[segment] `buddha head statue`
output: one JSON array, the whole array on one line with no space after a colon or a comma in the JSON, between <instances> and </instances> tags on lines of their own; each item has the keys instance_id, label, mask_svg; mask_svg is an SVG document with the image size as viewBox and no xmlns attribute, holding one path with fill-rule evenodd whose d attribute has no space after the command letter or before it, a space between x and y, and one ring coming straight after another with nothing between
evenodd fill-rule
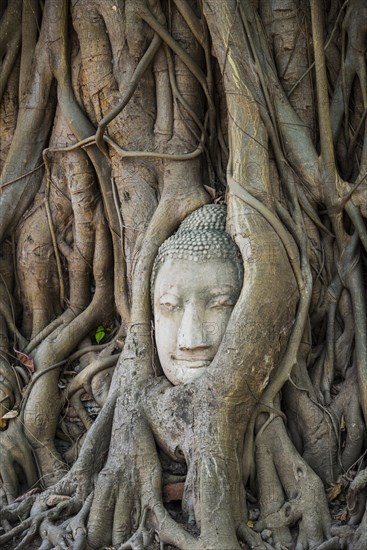
<instances>
[{"instance_id":1,"label":"buddha head statue","mask_svg":"<svg viewBox=\"0 0 367 550\"><path fill-rule=\"evenodd\" d=\"M216 355L232 311L241 291L243 276L243 266L239 249L225 229L226 221L226 206L212 204L204 206L190 214L181 224L176 233L161 245L154 263L151 281L151 290L153 306L156 343L159 360L164 373L170 382L175 385L191 382L203 374Z\"/></svg>"}]
</instances>

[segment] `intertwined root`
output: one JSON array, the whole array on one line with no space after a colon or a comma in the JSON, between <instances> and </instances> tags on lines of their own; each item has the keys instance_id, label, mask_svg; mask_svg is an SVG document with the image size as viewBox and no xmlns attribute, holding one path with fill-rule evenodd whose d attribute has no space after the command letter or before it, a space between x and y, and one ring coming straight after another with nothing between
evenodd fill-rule
<instances>
[{"instance_id":1,"label":"intertwined root","mask_svg":"<svg viewBox=\"0 0 367 550\"><path fill-rule=\"evenodd\" d=\"M23 427L18 417L9 423L8 429L0 433L1 459L1 490L3 503L11 503L25 490L36 486L38 481L38 474L36 464L31 447L24 433Z\"/></svg>"},{"instance_id":2,"label":"intertwined root","mask_svg":"<svg viewBox=\"0 0 367 550\"><path fill-rule=\"evenodd\" d=\"M236 382L245 383L255 402L270 371L261 371L268 359L264 308L270 288L274 305L278 278L290 290L282 274L268 280L258 259L273 241L273 231L257 246L255 226L263 238L277 208L276 228L290 231L305 254L300 270L311 263L313 279L312 303L308 312L316 366L311 360L313 392L294 376L294 398L303 429L296 452L276 418L256 440L262 514L258 527L273 525L274 540L290 545L290 525L299 521L299 547L318 543L328 535L329 517L325 510L322 485L306 463L327 481L357 461L363 446L364 423L357 398L349 403L349 392L358 392L366 420L366 315L362 306L365 285L358 248L366 245L366 148L363 142L366 108L366 1L333 2L326 26L330 33L326 45L319 31L321 16L311 25L297 4L285 8L276 2L258 2L258 11L248 2L129 0L115 4L104 0L25 2L20 26L21 0L8 0L0 26L9 42L2 41L1 118L5 117L0 227L0 412L18 412L22 386L12 372L13 347L36 356L36 370L44 373L40 380L34 375L23 425L17 418L9 420L0 436L3 497L8 502L39 480L50 484L66 470L55 450L54 439L61 405L57 362L65 359L102 320L118 312L124 337L129 323L150 327L149 272L159 245L188 213L209 200L202 185L207 182L216 201L228 184L229 228L248 253L246 271L263 284L260 300L237 316L235 327L242 321L259 329L239 339L251 351L229 355L238 343L226 349L226 360L213 369L221 401L237 401ZM160 401L146 424L147 406L119 413L107 464L110 424L102 422L102 432L90 427L78 462L82 475L76 482L70 473L51 491L68 499L49 510L40 496L32 509L7 508L7 532L27 533L19 547L25 547L40 528L44 547L71 544L67 531L73 535L75 549L85 543L88 509L91 533L98 537L104 504L110 511L113 536L131 547L149 546L152 528L165 540L186 547L221 545L210 527L232 523L232 513L216 517L215 495L224 496L226 466L236 464L243 440L233 449L233 438L219 437L223 447L205 439L211 428L212 410L206 409L207 424L188 407L189 395L178 404L199 431L184 452L189 468L186 493L204 526L201 540L195 544L171 520L162 506L159 462L153 440L163 445L168 429L152 421ZM345 547L367 548L363 474L353 483L348 501L353 522L362 524L357 529L346 527ZM135 375L142 378L153 374L152 341L131 348L131 368L119 369L122 395ZM314 32L314 57L334 56L326 69L338 72L331 83L319 86L319 133L316 128L315 80L320 84L320 61L315 79L304 78L310 74L308 45ZM236 508L234 526L249 545L260 540L238 521L238 497L220 501L220 510ZM347 381L349 366L355 360L358 377L340 391L330 410L323 406L333 400L334 372ZM178 406L168 398L162 420L171 419ZM316 425L308 420L319 410L331 413ZM103 468L94 494L90 493L94 475ZM18 312L10 295L21 297L23 312ZM321 544L319 550L335 547L335 538ZM172 437L171 456L182 452ZM60 523L65 515L76 514L77 521ZM328 94L331 89L331 122L328 126ZM338 454L340 441L346 442L340 462ZM268 348L276 349L282 329ZM290 301L288 289L278 302ZM298 259L290 258L297 275ZM315 501L322 512L315 518ZM39 460L36 466L29 441ZM17 51L22 40L21 63ZM285 241L274 246L279 253ZM353 243L353 254L344 256ZM84 416L85 428L92 423Z\"/></svg>"},{"instance_id":3,"label":"intertwined root","mask_svg":"<svg viewBox=\"0 0 367 550\"><path fill-rule=\"evenodd\" d=\"M159 533L160 540L185 548L199 548L197 541L180 527L169 515L162 502L162 472L153 435L138 401L134 398L136 392L132 391L132 395L118 399L112 432L113 436L106 465L99 474L96 483L88 523L88 543L93 549L112 544L116 545L124 543L123 548L147 548L155 530Z\"/></svg>"},{"instance_id":4,"label":"intertwined root","mask_svg":"<svg viewBox=\"0 0 367 550\"><path fill-rule=\"evenodd\" d=\"M47 539L47 543L55 545L60 544L63 549L69 547L65 544L62 529L53 524L62 518L78 513L81 507L81 502L75 497L62 499L56 506L50 508L44 505L40 506L40 502L33 496L25 499L21 505L5 508L1 512L1 517L7 520L10 527L5 534L0 536L0 545L3 545L15 538L21 539L16 548L19 550L28 548L31 541L40 534L44 541ZM11 523L18 523L12 527Z\"/></svg>"},{"instance_id":5,"label":"intertwined root","mask_svg":"<svg viewBox=\"0 0 367 550\"><path fill-rule=\"evenodd\" d=\"M363 516L358 526L350 524L341 526L333 526L331 530L333 535L335 535L338 537L340 546L346 550L364 550L367 546L367 509L365 509Z\"/></svg>"},{"instance_id":6,"label":"intertwined root","mask_svg":"<svg viewBox=\"0 0 367 550\"><path fill-rule=\"evenodd\" d=\"M120 438L114 438L106 464L99 474L93 491L89 493L92 482L94 457L84 452L77 466L59 483L40 495L29 494L20 502L15 502L1 511L0 519L8 522L7 532L0 536L0 544L4 544L14 536L21 539L16 549L25 548L40 533L44 550L53 547L80 549L86 544L95 549L112 544L121 549L139 550L150 547L156 534L160 541L187 550L210 550L218 548L218 532L208 534L202 520L202 535L196 539L175 522L162 503L162 471L151 430L144 416L137 408L133 423L123 427L124 410L116 415L113 433L120 434ZM365 550L366 512L358 529L346 526L329 532L330 519L322 483L297 453L287 436L282 419L276 418L258 435L256 456L262 514L253 531L243 522L238 523L236 532L239 539L262 550L293 546L288 528L298 524L297 550L316 548L320 550L338 550L342 543L347 550ZM365 486L367 477L364 470L352 484L349 500L351 512ZM199 460L197 473L202 477L202 488L206 484L204 472L200 470L200 463L206 469L217 462L206 460L203 454L204 462ZM256 531L261 532L265 529L272 529L272 543L263 541ZM273 500L277 492L286 496L286 501ZM103 424L99 419L94 427L95 436ZM213 470L206 473L212 481L218 472ZM239 549L238 543L232 543L228 548ZM94 438L88 433L91 450ZM211 495L200 494L203 502ZM275 475L271 478L263 477L270 472ZM80 494L80 487L85 487L84 496ZM111 417L104 409L105 420ZM224 511L219 507L216 516ZM226 534L220 545L228 539Z\"/></svg>"},{"instance_id":7,"label":"intertwined root","mask_svg":"<svg viewBox=\"0 0 367 550\"><path fill-rule=\"evenodd\" d=\"M362 516L366 516L366 505L367 495L366 491L367 483L367 469L360 472L355 478L352 482L349 489L347 501L348 505L348 509L350 514L350 524L356 525L362 520Z\"/></svg>"},{"instance_id":8,"label":"intertwined root","mask_svg":"<svg viewBox=\"0 0 367 550\"><path fill-rule=\"evenodd\" d=\"M297 549L301 550L321 545L325 539L329 538L331 521L323 485L320 479L300 456L291 442L280 417L276 417L259 435L256 442L256 457L260 494L261 516L255 527L258 531L268 528L272 530L274 542L286 545L293 543L288 528L298 523L299 529L297 540Z\"/></svg>"}]
</instances>

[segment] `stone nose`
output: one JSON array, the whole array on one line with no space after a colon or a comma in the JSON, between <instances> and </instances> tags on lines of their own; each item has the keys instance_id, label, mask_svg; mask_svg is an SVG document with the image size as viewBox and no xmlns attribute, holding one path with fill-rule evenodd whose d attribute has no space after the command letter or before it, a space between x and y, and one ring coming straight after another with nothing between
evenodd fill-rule
<instances>
[{"instance_id":1,"label":"stone nose","mask_svg":"<svg viewBox=\"0 0 367 550\"><path fill-rule=\"evenodd\" d=\"M180 350L190 350L205 349L209 347L209 346L204 337L205 332L204 329L204 315L199 312L197 307L193 304L189 304L185 307L178 335L177 345Z\"/></svg>"}]
</instances>

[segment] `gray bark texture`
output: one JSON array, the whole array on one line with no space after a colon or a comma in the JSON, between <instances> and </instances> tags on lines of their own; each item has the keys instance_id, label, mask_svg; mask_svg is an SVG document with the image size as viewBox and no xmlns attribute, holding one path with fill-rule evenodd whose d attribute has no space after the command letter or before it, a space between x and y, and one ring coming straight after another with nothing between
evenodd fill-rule
<instances>
[{"instance_id":1,"label":"gray bark texture","mask_svg":"<svg viewBox=\"0 0 367 550\"><path fill-rule=\"evenodd\" d=\"M363 0L65 0L4 0L0 5L0 457L0 548L85 549L282 550L365 550L367 546L367 115L367 3ZM157 356L151 300L151 272L159 248L189 214L208 203L227 204L227 231L238 246L244 270L243 286L214 359L198 379L175 387L162 373Z\"/></svg>"}]
</instances>

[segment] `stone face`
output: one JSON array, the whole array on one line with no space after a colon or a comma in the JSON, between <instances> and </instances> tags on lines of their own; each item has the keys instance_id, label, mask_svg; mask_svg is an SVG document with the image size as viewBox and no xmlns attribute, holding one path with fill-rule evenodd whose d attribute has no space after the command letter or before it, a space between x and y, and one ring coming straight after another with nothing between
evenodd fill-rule
<instances>
[{"instance_id":1,"label":"stone face","mask_svg":"<svg viewBox=\"0 0 367 550\"><path fill-rule=\"evenodd\" d=\"M230 315L241 291L243 272L237 247L225 230L225 222L226 208L218 205L208 205L199 209L186 218L175 235L163 243L158 253L152 278L155 330L158 355L164 373L174 385L191 382L199 377L212 362L220 346Z\"/></svg>"},{"instance_id":2,"label":"stone face","mask_svg":"<svg viewBox=\"0 0 367 550\"><path fill-rule=\"evenodd\" d=\"M154 295L154 314L157 351L163 371L169 380L175 385L190 382L198 378L211 363L218 350L231 314L240 292L240 284L235 266L231 260L212 259L199 263L189 260L168 258L161 266L156 279Z\"/></svg>"}]
</instances>

